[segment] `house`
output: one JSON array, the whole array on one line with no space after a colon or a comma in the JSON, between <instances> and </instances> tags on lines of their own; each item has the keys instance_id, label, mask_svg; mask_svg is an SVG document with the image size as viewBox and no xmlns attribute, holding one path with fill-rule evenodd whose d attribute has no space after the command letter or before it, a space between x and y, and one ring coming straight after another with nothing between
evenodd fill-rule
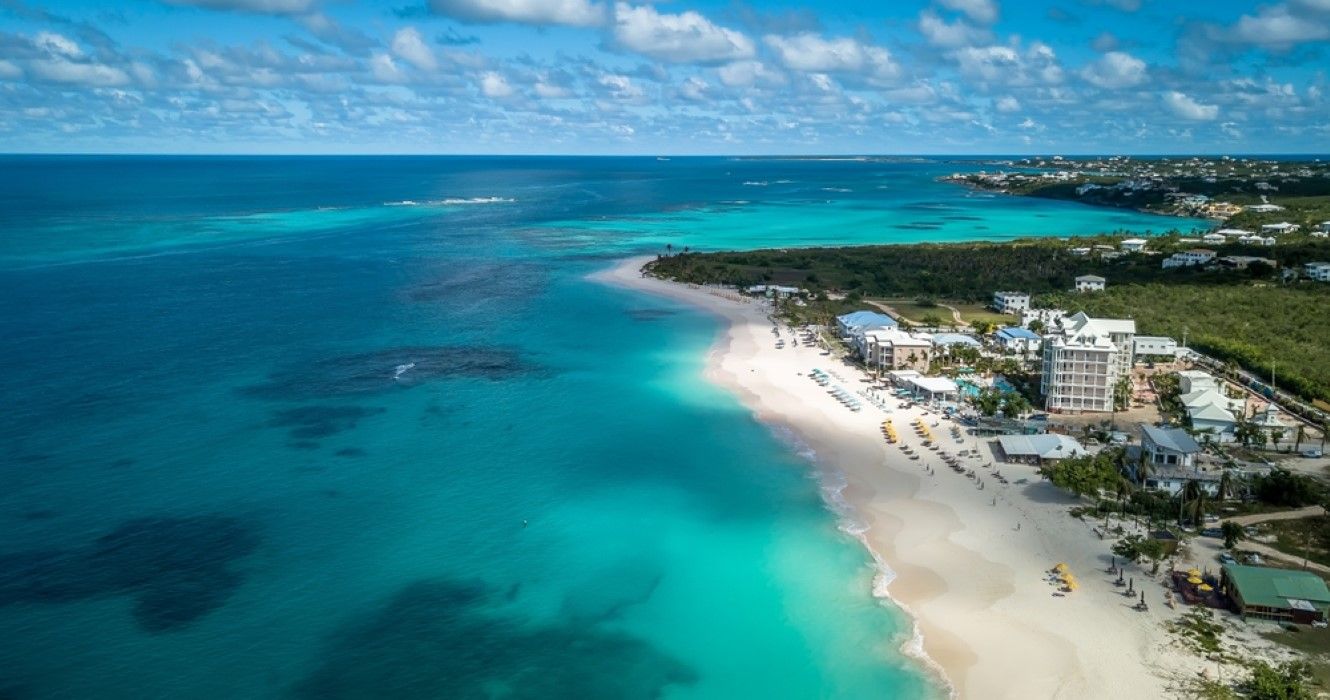
<instances>
[{"instance_id":1,"label":"house","mask_svg":"<svg viewBox=\"0 0 1330 700\"><path fill-rule=\"evenodd\" d=\"M1215 232L1216 233L1227 238L1230 237L1238 237L1251 235L1255 232L1249 230L1229 228L1223 228L1225 229L1220 229Z\"/></svg>"},{"instance_id":2,"label":"house","mask_svg":"<svg viewBox=\"0 0 1330 700\"><path fill-rule=\"evenodd\" d=\"M1244 270L1253 264L1262 264L1268 266L1273 269L1278 267L1277 262L1269 258L1250 256L1225 256L1218 259L1217 263L1227 268L1238 270Z\"/></svg>"},{"instance_id":3,"label":"house","mask_svg":"<svg viewBox=\"0 0 1330 700\"><path fill-rule=\"evenodd\" d=\"M746 288L745 292L749 294L780 298L787 298L805 293L805 290L797 287L774 285L754 285Z\"/></svg>"},{"instance_id":4,"label":"house","mask_svg":"<svg viewBox=\"0 0 1330 700\"><path fill-rule=\"evenodd\" d=\"M1089 255L1092 249L1088 247L1073 247L1068 251L1073 255L1080 257L1084 257Z\"/></svg>"},{"instance_id":5,"label":"house","mask_svg":"<svg viewBox=\"0 0 1330 700\"><path fill-rule=\"evenodd\" d=\"M1192 430L1199 435L1207 436L1211 441L1223 443L1236 441L1237 414L1228 408L1229 400L1217 392L1207 390L1190 396L1190 404L1184 404Z\"/></svg>"},{"instance_id":6,"label":"house","mask_svg":"<svg viewBox=\"0 0 1330 700\"><path fill-rule=\"evenodd\" d=\"M935 353L940 353L950 355L953 349L959 347L980 348L983 344L976 338L969 335L954 333L937 333L932 335L932 342L935 349Z\"/></svg>"},{"instance_id":7,"label":"house","mask_svg":"<svg viewBox=\"0 0 1330 700\"><path fill-rule=\"evenodd\" d=\"M1231 599L1240 615L1259 619L1306 624L1326 621L1330 606L1330 592L1324 580L1315 574L1307 571L1243 565L1232 563L1223 565L1219 590Z\"/></svg>"},{"instance_id":8,"label":"house","mask_svg":"<svg viewBox=\"0 0 1330 700\"><path fill-rule=\"evenodd\" d=\"M1175 357L1178 349L1177 341L1169 337L1147 336L1134 336L1133 341L1133 353L1137 358L1145 356L1160 356Z\"/></svg>"},{"instance_id":9,"label":"house","mask_svg":"<svg viewBox=\"0 0 1330 700\"><path fill-rule=\"evenodd\" d=\"M1075 278L1075 291L1080 292L1091 292L1104 291L1106 284L1106 278L1095 275L1082 275Z\"/></svg>"},{"instance_id":10,"label":"house","mask_svg":"<svg viewBox=\"0 0 1330 700\"><path fill-rule=\"evenodd\" d=\"M1058 324L1067 314L1065 310L1059 309L1030 309L1021 313L1021 321L1020 325L1028 328L1033 323L1037 321L1044 327L1049 327Z\"/></svg>"},{"instance_id":11,"label":"house","mask_svg":"<svg viewBox=\"0 0 1330 700\"><path fill-rule=\"evenodd\" d=\"M1325 282L1330 280L1330 263L1324 262L1312 262L1304 264L1304 272L1307 277L1313 280Z\"/></svg>"},{"instance_id":12,"label":"house","mask_svg":"<svg viewBox=\"0 0 1330 700\"><path fill-rule=\"evenodd\" d=\"M1284 207L1277 205L1266 203L1250 205L1243 208L1246 211L1257 213L1271 213L1284 210Z\"/></svg>"},{"instance_id":13,"label":"house","mask_svg":"<svg viewBox=\"0 0 1330 700\"><path fill-rule=\"evenodd\" d=\"M1244 236L1238 239L1239 243L1250 245L1256 245L1271 246L1275 245L1276 241L1275 237L1265 237L1257 235L1250 236Z\"/></svg>"},{"instance_id":14,"label":"house","mask_svg":"<svg viewBox=\"0 0 1330 700\"><path fill-rule=\"evenodd\" d=\"M1217 379L1208 373L1200 370L1186 370L1178 372L1180 393L1184 395L1206 389L1219 390L1219 383Z\"/></svg>"},{"instance_id":15,"label":"house","mask_svg":"<svg viewBox=\"0 0 1330 700\"><path fill-rule=\"evenodd\" d=\"M1043 346L1041 390L1045 397L1045 409L1054 412L1108 412L1114 409L1114 389L1120 378L1128 375L1134 360L1135 323L1131 320L1094 319L1082 312L1063 319L1046 330Z\"/></svg>"},{"instance_id":16,"label":"house","mask_svg":"<svg viewBox=\"0 0 1330 700\"><path fill-rule=\"evenodd\" d=\"M837 327L840 337L850 343L855 350L860 356L864 356L864 334L869 331L895 328L899 325L896 320L882 313L864 310L860 310L837 317Z\"/></svg>"},{"instance_id":17,"label":"house","mask_svg":"<svg viewBox=\"0 0 1330 700\"><path fill-rule=\"evenodd\" d=\"M1326 221L1318 225L1310 234L1311 236L1319 238L1325 238L1330 237L1330 221Z\"/></svg>"},{"instance_id":18,"label":"house","mask_svg":"<svg viewBox=\"0 0 1330 700\"><path fill-rule=\"evenodd\" d=\"M1207 249L1193 249L1182 252L1175 253L1162 261L1162 268L1167 269L1181 267L1198 266L1207 264L1215 259L1216 255L1215 251Z\"/></svg>"},{"instance_id":19,"label":"house","mask_svg":"<svg viewBox=\"0 0 1330 700\"><path fill-rule=\"evenodd\" d=\"M1196 456L1200 451L1200 447L1186 431L1174 428L1164 428L1148 425L1141 425L1141 444L1145 461L1151 470L1155 467L1177 467L1183 469L1194 469Z\"/></svg>"},{"instance_id":20,"label":"house","mask_svg":"<svg viewBox=\"0 0 1330 700\"><path fill-rule=\"evenodd\" d=\"M1057 434L1038 434L1036 435L1004 435L998 437L999 458L1003 461L1039 465L1056 462L1066 458L1086 455L1088 451L1076 440L1068 436Z\"/></svg>"},{"instance_id":21,"label":"house","mask_svg":"<svg viewBox=\"0 0 1330 700\"><path fill-rule=\"evenodd\" d=\"M1260 231L1262 234L1277 235L1292 233L1298 231L1301 226L1287 222L1279 222L1281 223L1265 224L1261 226Z\"/></svg>"},{"instance_id":22,"label":"house","mask_svg":"<svg viewBox=\"0 0 1330 700\"><path fill-rule=\"evenodd\" d=\"M863 351L862 355L868 365L881 370L911 369L926 371L932 358L932 343L930 339L911 335L897 328L870 330L864 333Z\"/></svg>"},{"instance_id":23,"label":"house","mask_svg":"<svg viewBox=\"0 0 1330 700\"><path fill-rule=\"evenodd\" d=\"M1030 308L1030 295L1026 293L1007 291L996 291L993 297L992 306L997 312L1007 314L1017 314Z\"/></svg>"},{"instance_id":24,"label":"house","mask_svg":"<svg viewBox=\"0 0 1330 700\"><path fill-rule=\"evenodd\" d=\"M1146 240L1138 238L1131 238L1120 241L1119 246L1123 252L1132 253L1143 252L1147 244Z\"/></svg>"},{"instance_id":25,"label":"house","mask_svg":"<svg viewBox=\"0 0 1330 700\"><path fill-rule=\"evenodd\" d=\"M1011 326L999 329L994 335L995 342L1006 352L1024 355L1029 355L1039 351L1043 339L1036 333L1020 326Z\"/></svg>"},{"instance_id":26,"label":"house","mask_svg":"<svg viewBox=\"0 0 1330 700\"><path fill-rule=\"evenodd\" d=\"M1205 234L1200 241L1208 245L1221 245L1227 242L1227 238L1222 234L1217 232Z\"/></svg>"}]
</instances>

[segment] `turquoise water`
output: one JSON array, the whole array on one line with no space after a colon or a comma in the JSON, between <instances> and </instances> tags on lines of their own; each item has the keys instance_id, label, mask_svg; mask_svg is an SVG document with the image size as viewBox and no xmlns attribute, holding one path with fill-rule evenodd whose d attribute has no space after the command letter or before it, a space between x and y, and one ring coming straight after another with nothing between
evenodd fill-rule
<instances>
[{"instance_id":1,"label":"turquoise water","mask_svg":"<svg viewBox=\"0 0 1330 700\"><path fill-rule=\"evenodd\" d=\"M1092 230L1165 228L1174 221L1035 201L995 203L931 181L942 165L642 159L228 158L7 158L0 172L1 398L8 415L0 431L0 696L26 698L553 697L789 698L934 697L938 688L899 648L909 634L909 620L870 593L876 568L828 509L803 457L698 375L717 323L677 304L600 287L583 279L621 253L655 251L662 244L720 247L904 240L1001 231L1061 219ZM759 176L843 189L844 182L875 181L892 189L826 193L833 204L742 183ZM946 203L955 229L892 229L922 215L900 203ZM767 193L745 205L724 204L756 188Z\"/></svg>"}]
</instances>

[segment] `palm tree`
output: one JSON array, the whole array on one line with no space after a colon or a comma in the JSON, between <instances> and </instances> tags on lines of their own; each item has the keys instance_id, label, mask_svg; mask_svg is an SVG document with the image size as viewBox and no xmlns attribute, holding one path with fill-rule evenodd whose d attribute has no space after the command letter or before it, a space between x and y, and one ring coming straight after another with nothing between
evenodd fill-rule
<instances>
[{"instance_id":1,"label":"palm tree","mask_svg":"<svg viewBox=\"0 0 1330 700\"><path fill-rule=\"evenodd\" d=\"M1219 501L1225 500L1231 495L1233 485L1231 472L1226 468L1222 474L1219 481L1216 496Z\"/></svg>"},{"instance_id":2,"label":"palm tree","mask_svg":"<svg viewBox=\"0 0 1330 700\"><path fill-rule=\"evenodd\" d=\"M666 246L667 250L667 256L669 256L672 252L673 248L672 244L668 243L667 244Z\"/></svg>"},{"instance_id":3,"label":"palm tree","mask_svg":"<svg viewBox=\"0 0 1330 700\"><path fill-rule=\"evenodd\" d=\"M1203 492L1199 482L1194 479L1188 479L1179 495L1179 525L1182 524L1183 515L1186 504L1193 503L1198 500Z\"/></svg>"},{"instance_id":4,"label":"palm tree","mask_svg":"<svg viewBox=\"0 0 1330 700\"><path fill-rule=\"evenodd\" d=\"M1294 451L1300 451L1302 442L1304 439L1306 430L1304 425L1299 421L1296 432Z\"/></svg>"}]
</instances>

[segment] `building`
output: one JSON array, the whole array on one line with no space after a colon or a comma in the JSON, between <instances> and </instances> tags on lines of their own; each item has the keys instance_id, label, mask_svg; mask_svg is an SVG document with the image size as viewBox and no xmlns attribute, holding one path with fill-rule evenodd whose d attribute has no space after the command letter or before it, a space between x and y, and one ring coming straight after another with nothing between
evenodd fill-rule
<instances>
[{"instance_id":1,"label":"building","mask_svg":"<svg viewBox=\"0 0 1330 700\"><path fill-rule=\"evenodd\" d=\"M1287 222L1278 222L1280 223L1265 224L1260 227L1260 232L1264 234L1273 235L1278 235L1296 232L1301 226Z\"/></svg>"},{"instance_id":2,"label":"building","mask_svg":"<svg viewBox=\"0 0 1330 700\"><path fill-rule=\"evenodd\" d=\"M1227 242L1227 238L1218 232L1205 234L1201 239L1203 243L1210 245L1221 245Z\"/></svg>"},{"instance_id":3,"label":"building","mask_svg":"<svg viewBox=\"0 0 1330 700\"><path fill-rule=\"evenodd\" d=\"M1274 237L1255 235L1245 236L1239 238L1237 242L1248 245L1253 245L1272 246L1276 244L1276 240Z\"/></svg>"},{"instance_id":4,"label":"building","mask_svg":"<svg viewBox=\"0 0 1330 700\"><path fill-rule=\"evenodd\" d=\"M754 285L746 288L745 292L749 294L780 298L785 298L804 294L805 290L801 288L795 287L775 285Z\"/></svg>"},{"instance_id":5,"label":"building","mask_svg":"<svg viewBox=\"0 0 1330 700\"><path fill-rule=\"evenodd\" d=\"M930 339L913 336L897 328L865 331L862 356L869 366L881 370L913 369L920 371L926 371L932 358L934 348Z\"/></svg>"},{"instance_id":6,"label":"building","mask_svg":"<svg viewBox=\"0 0 1330 700\"><path fill-rule=\"evenodd\" d=\"M1200 266L1207 264L1214 260L1217 257L1215 251L1207 249L1192 249L1186 251L1175 253L1162 261L1161 265L1165 269L1181 267Z\"/></svg>"},{"instance_id":7,"label":"building","mask_svg":"<svg viewBox=\"0 0 1330 700\"><path fill-rule=\"evenodd\" d=\"M1145 460L1151 469L1155 467L1175 467L1183 469L1195 469L1196 456L1200 451L1200 447L1190 435L1184 430L1173 428L1164 428L1148 425L1141 425L1141 446L1145 456Z\"/></svg>"},{"instance_id":8,"label":"building","mask_svg":"<svg viewBox=\"0 0 1330 700\"><path fill-rule=\"evenodd\" d=\"M1271 213L1284 210L1284 207L1277 205L1266 203L1251 205L1244 207L1244 210L1256 213Z\"/></svg>"},{"instance_id":9,"label":"building","mask_svg":"<svg viewBox=\"0 0 1330 700\"><path fill-rule=\"evenodd\" d=\"M992 304L993 308L1000 313L1009 314L1018 314L1030 308L1030 295L1026 293L1007 291L999 291L994 293Z\"/></svg>"},{"instance_id":10,"label":"building","mask_svg":"<svg viewBox=\"0 0 1330 700\"><path fill-rule=\"evenodd\" d=\"M936 333L931 336L935 355L951 355L955 348L972 348L977 350L982 347L982 343L975 337L968 335L956 333Z\"/></svg>"},{"instance_id":11,"label":"building","mask_svg":"<svg viewBox=\"0 0 1330 700\"><path fill-rule=\"evenodd\" d=\"M1184 395L1205 389L1218 390L1219 386L1218 380L1208 373L1200 370L1185 370L1178 372L1180 393Z\"/></svg>"},{"instance_id":12,"label":"building","mask_svg":"<svg viewBox=\"0 0 1330 700\"><path fill-rule=\"evenodd\" d=\"M1021 313L1021 321L1020 325L1028 328L1033 323L1037 321L1044 327L1056 326L1067 314L1066 310L1058 309L1029 309Z\"/></svg>"},{"instance_id":13,"label":"building","mask_svg":"<svg viewBox=\"0 0 1330 700\"><path fill-rule=\"evenodd\" d=\"M1041 376L1041 389L1045 396L1047 410L1057 412L1108 412L1114 409L1113 390L1119 379L1128 375L1134 360L1135 322L1130 320L1094 319L1080 311L1046 330L1043 346L1043 360Z\"/></svg>"},{"instance_id":14,"label":"building","mask_svg":"<svg viewBox=\"0 0 1330 700\"><path fill-rule=\"evenodd\" d=\"M1225 256L1218 259L1218 263L1223 267L1236 270L1245 270L1253 264L1262 264L1274 269L1278 267L1277 263L1272 259L1263 257L1249 256Z\"/></svg>"},{"instance_id":15,"label":"building","mask_svg":"<svg viewBox=\"0 0 1330 700\"><path fill-rule=\"evenodd\" d=\"M1064 435L1047 433L1032 435L1004 435L998 437L999 457L1002 461L1040 465L1056 462L1066 458L1086 455L1087 451L1076 439Z\"/></svg>"},{"instance_id":16,"label":"building","mask_svg":"<svg viewBox=\"0 0 1330 700\"><path fill-rule=\"evenodd\" d=\"M1075 291L1080 292L1093 292L1104 291L1106 284L1106 278L1095 275L1083 275L1075 278Z\"/></svg>"},{"instance_id":17,"label":"building","mask_svg":"<svg viewBox=\"0 0 1330 700\"><path fill-rule=\"evenodd\" d=\"M1222 566L1220 590L1233 601L1236 611L1242 616L1275 621L1307 624L1326 621L1330 606L1330 590L1319 576L1306 571L1242 565L1233 563Z\"/></svg>"},{"instance_id":18,"label":"building","mask_svg":"<svg viewBox=\"0 0 1330 700\"><path fill-rule=\"evenodd\" d=\"M959 397L959 387L953 380L943 377L919 377L909 382L910 387L916 398L922 401L938 403L945 402L956 402Z\"/></svg>"},{"instance_id":19,"label":"building","mask_svg":"<svg viewBox=\"0 0 1330 700\"><path fill-rule=\"evenodd\" d=\"M1120 241L1119 246L1123 252L1132 253L1144 252L1147 243L1146 239L1134 238L1130 238Z\"/></svg>"},{"instance_id":20,"label":"building","mask_svg":"<svg viewBox=\"0 0 1330 700\"><path fill-rule=\"evenodd\" d=\"M1005 352L1029 356L1035 354L1040 350L1042 342L1041 336L1032 331L1020 326L1012 326L999 329L994 335L994 340Z\"/></svg>"},{"instance_id":21,"label":"building","mask_svg":"<svg viewBox=\"0 0 1330 700\"><path fill-rule=\"evenodd\" d=\"M1237 237L1253 235L1253 231L1241 229L1225 228L1216 231L1215 233L1225 237Z\"/></svg>"},{"instance_id":22,"label":"building","mask_svg":"<svg viewBox=\"0 0 1330 700\"><path fill-rule=\"evenodd\" d=\"M861 357L865 356L864 335L867 331L895 328L899 325L896 320L882 313L864 310L860 310L843 315L837 318L837 327L840 337L848 342Z\"/></svg>"},{"instance_id":23,"label":"building","mask_svg":"<svg viewBox=\"0 0 1330 700\"><path fill-rule=\"evenodd\" d=\"M1080 257L1084 257L1089 255L1092 249L1088 247L1073 247L1068 251L1073 255Z\"/></svg>"},{"instance_id":24,"label":"building","mask_svg":"<svg viewBox=\"0 0 1330 700\"><path fill-rule=\"evenodd\" d=\"M1150 356L1160 356L1175 357L1178 349L1177 343L1173 338L1152 336L1134 336L1133 341L1133 352L1135 357Z\"/></svg>"},{"instance_id":25,"label":"building","mask_svg":"<svg viewBox=\"0 0 1330 700\"><path fill-rule=\"evenodd\" d=\"M1330 281L1330 263L1324 262L1312 262L1304 264L1304 274L1310 279L1323 282Z\"/></svg>"}]
</instances>

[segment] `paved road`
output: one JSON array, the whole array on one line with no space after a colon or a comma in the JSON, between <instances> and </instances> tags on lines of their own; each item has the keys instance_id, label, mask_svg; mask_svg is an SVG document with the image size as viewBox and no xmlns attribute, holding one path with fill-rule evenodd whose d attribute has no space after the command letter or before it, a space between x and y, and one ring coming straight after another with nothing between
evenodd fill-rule
<instances>
[{"instance_id":1,"label":"paved road","mask_svg":"<svg viewBox=\"0 0 1330 700\"><path fill-rule=\"evenodd\" d=\"M1224 519L1243 526L1247 526L1263 522L1321 516L1327 513L1321 505L1313 505L1296 510L1240 516Z\"/></svg>"},{"instance_id":2,"label":"paved road","mask_svg":"<svg viewBox=\"0 0 1330 700\"><path fill-rule=\"evenodd\" d=\"M1237 546L1242 550L1255 552L1266 558L1278 560L1297 568L1303 568L1330 576L1330 568L1313 561L1306 561L1300 556L1280 551L1268 545L1244 539ZM1225 520L1244 526L1270 521L1298 519L1325 515L1326 511L1322 506L1316 505L1295 510L1233 517Z\"/></svg>"}]
</instances>

